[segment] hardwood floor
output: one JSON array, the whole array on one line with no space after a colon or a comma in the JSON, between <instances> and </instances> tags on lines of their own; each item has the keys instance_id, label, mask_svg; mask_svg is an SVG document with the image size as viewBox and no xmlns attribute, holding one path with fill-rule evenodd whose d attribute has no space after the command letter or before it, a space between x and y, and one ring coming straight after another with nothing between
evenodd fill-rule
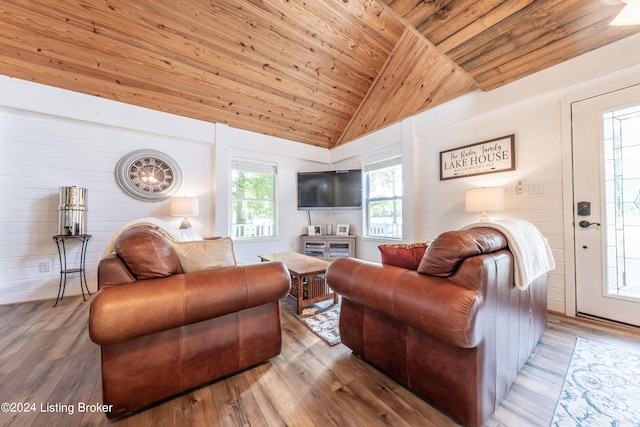
<instances>
[{"instance_id":1,"label":"hardwood floor","mask_svg":"<svg viewBox=\"0 0 640 427\"><path fill-rule=\"evenodd\" d=\"M282 312L283 336L283 352L267 363L195 390L118 421L110 423L102 413L83 410L82 405L101 403L100 365L99 347L89 340L87 329L89 305L79 297L66 297L54 308L51 301L0 306L0 401L13 403L16 410L25 405L30 412L0 412L0 425L7 426L171 426L363 426L453 426L457 424L422 400L356 357L342 344L330 347L287 312ZM549 426L571 357L576 336L640 352L640 330L569 318L551 314L546 332L501 406L488 422L487 426Z\"/></svg>"}]
</instances>

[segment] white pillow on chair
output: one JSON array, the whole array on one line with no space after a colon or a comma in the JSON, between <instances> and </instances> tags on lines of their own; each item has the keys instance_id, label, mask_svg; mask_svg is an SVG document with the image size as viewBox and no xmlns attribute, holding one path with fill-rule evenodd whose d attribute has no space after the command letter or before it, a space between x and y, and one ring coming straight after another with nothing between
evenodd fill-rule
<instances>
[{"instance_id":1,"label":"white pillow on chair","mask_svg":"<svg viewBox=\"0 0 640 427\"><path fill-rule=\"evenodd\" d=\"M173 242L172 244L181 264L183 271L187 273L220 267L233 266L237 265L234 251L233 240L228 237L225 237L213 240L204 240L180 242Z\"/></svg>"},{"instance_id":2,"label":"white pillow on chair","mask_svg":"<svg viewBox=\"0 0 640 427\"><path fill-rule=\"evenodd\" d=\"M153 228L164 234L170 241L202 240L202 237L192 229L176 229L167 222L158 218L152 217L146 217L133 220L129 222L116 231L107 245L103 252L102 259L114 251L114 244L118 237L124 232L131 228L145 226Z\"/></svg>"}]
</instances>

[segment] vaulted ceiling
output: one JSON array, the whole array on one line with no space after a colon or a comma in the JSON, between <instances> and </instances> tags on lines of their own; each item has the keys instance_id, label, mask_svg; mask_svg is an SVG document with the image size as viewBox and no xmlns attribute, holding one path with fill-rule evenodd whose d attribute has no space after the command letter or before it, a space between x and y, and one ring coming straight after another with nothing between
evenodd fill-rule
<instances>
[{"instance_id":1,"label":"vaulted ceiling","mask_svg":"<svg viewBox=\"0 0 640 427\"><path fill-rule=\"evenodd\" d=\"M621 0L181 0L1 0L0 5L0 74L154 109L327 148L336 146L477 89L490 90L638 32L640 27L612 27L607 25L623 6Z\"/></svg>"}]
</instances>

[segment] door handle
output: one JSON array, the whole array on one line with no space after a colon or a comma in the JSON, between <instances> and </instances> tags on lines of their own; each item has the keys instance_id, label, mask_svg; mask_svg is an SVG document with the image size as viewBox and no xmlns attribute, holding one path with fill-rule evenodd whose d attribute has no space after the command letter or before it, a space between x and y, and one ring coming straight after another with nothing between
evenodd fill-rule
<instances>
[{"instance_id":1,"label":"door handle","mask_svg":"<svg viewBox=\"0 0 640 427\"><path fill-rule=\"evenodd\" d=\"M602 225L601 224L596 222L591 222L584 220L579 222L579 226L582 228L588 228L593 225L598 226Z\"/></svg>"}]
</instances>

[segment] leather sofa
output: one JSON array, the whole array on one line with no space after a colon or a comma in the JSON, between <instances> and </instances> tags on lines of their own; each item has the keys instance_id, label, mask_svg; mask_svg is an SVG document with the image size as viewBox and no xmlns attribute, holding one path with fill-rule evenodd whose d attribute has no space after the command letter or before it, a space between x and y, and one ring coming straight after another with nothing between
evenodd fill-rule
<instances>
[{"instance_id":1,"label":"leather sofa","mask_svg":"<svg viewBox=\"0 0 640 427\"><path fill-rule=\"evenodd\" d=\"M546 274L537 278L524 290L513 285L513 257L503 233L487 228L477 228L467 231L444 232L431 243L416 270L346 258L336 259L329 267L326 275L329 285L343 297L339 325L342 343L352 349L354 353L421 397L437 406L456 420L468 426L481 426L497 408L537 343L546 326Z\"/></svg>"},{"instance_id":2,"label":"leather sofa","mask_svg":"<svg viewBox=\"0 0 640 427\"><path fill-rule=\"evenodd\" d=\"M89 322L90 339L101 346L103 400L108 409L107 418L116 418L212 381L266 361L281 352L281 332L279 299L287 295L290 285L289 273L281 262L237 266L232 252L230 265L195 271L185 272L177 254L177 247L164 235L152 227L135 227L121 234L115 244L115 252L103 258L98 265L98 292L92 301ZM193 247L207 248L215 243L201 241L180 243L182 251L186 248L192 263L195 257Z\"/></svg>"}]
</instances>

